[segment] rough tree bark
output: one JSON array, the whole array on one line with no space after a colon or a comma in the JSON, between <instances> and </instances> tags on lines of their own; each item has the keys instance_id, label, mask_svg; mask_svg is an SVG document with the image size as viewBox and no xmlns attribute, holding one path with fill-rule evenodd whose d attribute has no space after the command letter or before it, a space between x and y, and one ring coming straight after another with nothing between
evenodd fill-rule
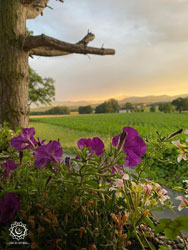
<instances>
[{"instance_id":1,"label":"rough tree bark","mask_svg":"<svg viewBox=\"0 0 188 250\"><path fill-rule=\"evenodd\" d=\"M21 126L25 127L28 126L28 60L28 53L23 50L23 46L22 42L20 38L26 36L26 12L21 3L20 0L1 0L0 3L0 123L6 120L10 123L13 128L17 126Z\"/></svg>"},{"instance_id":2,"label":"rough tree bark","mask_svg":"<svg viewBox=\"0 0 188 250\"><path fill-rule=\"evenodd\" d=\"M67 55L72 53L106 55L112 55L116 52L112 49L96 48L87 46L87 44L96 37L91 33L88 33L84 38L75 44L73 44L58 40L44 35L36 36L29 36L26 32L26 19L35 18L40 14L43 15L43 9L47 7L49 0L0 0L0 124L4 121L8 121L14 130L17 126L28 127L28 115L29 111L28 106L28 57L33 55L48 56L58 56ZM63 0L58 1L63 2Z\"/></svg>"}]
</instances>

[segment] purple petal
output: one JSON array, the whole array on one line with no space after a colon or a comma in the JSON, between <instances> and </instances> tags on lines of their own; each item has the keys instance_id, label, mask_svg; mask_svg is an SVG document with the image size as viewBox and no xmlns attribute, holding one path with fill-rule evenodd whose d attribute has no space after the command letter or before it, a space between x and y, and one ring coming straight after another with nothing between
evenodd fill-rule
<instances>
[{"instance_id":1,"label":"purple petal","mask_svg":"<svg viewBox=\"0 0 188 250\"><path fill-rule=\"evenodd\" d=\"M138 136L138 133L136 129L129 127L124 127L123 130L127 133L129 137L134 137Z\"/></svg>"},{"instance_id":2,"label":"purple petal","mask_svg":"<svg viewBox=\"0 0 188 250\"><path fill-rule=\"evenodd\" d=\"M18 167L18 163L17 165L13 160L7 160L7 161L1 164L2 168L4 168L6 171L9 177L11 176L11 172L12 172Z\"/></svg>"},{"instance_id":3,"label":"purple petal","mask_svg":"<svg viewBox=\"0 0 188 250\"><path fill-rule=\"evenodd\" d=\"M104 153L104 145L103 141L99 138L98 137L94 137L92 140L91 145L91 147L94 152L97 156L99 156Z\"/></svg>"},{"instance_id":4,"label":"purple petal","mask_svg":"<svg viewBox=\"0 0 188 250\"><path fill-rule=\"evenodd\" d=\"M138 133L136 129L129 127L124 127L123 130L126 134L125 140L123 144L123 149L127 156L125 159L126 163L125 165L130 167L131 166L135 166L139 164L139 163L143 160L139 157L145 154L147 150L147 148L146 144L142 138L138 136ZM118 146L119 140L121 134L120 134L116 136L115 135L112 141L112 145L117 146Z\"/></svg>"},{"instance_id":5,"label":"purple petal","mask_svg":"<svg viewBox=\"0 0 188 250\"><path fill-rule=\"evenodd\" d=\"M130 167L137 166L142 160L139 156L132 151L133 150L126 149L126 153L127 155L125 159L125 166Z\"/></svg>"},{"instance_id":6,"label":"purple petal","mask_svg":"<svg viewBox=\"0 0 188 250\"><path fill-rule=\"evenodd\" d=\"M41 169L45 167L49 161L49 159L45 158L41 158L37 160L35 160L34 165L39 169Z\"/></svg>"},{"instance_id":7,"label":"purple petal","mask_svg":"<svg viewBox=\"0 0 188 250\"><path fill-rule=\"evenodd\" d=\"M62 157L63 151L61 147L61 144L57 141L52 141L48 143L48 144L40 146L35 150L35 166L38 168L43 168L49 163L57 163L62 161Z\"/></svg>"},{"instance_id":8,"label":"purple petal","mask_svg":"<svg viewBox=\"0 0 188 250\"><path fill-rule=\"evenodd\" d=\"M140 156L145 154L147 150L147 147L144 141L141 137L137 136L135 137L131 137L128 135L123 146L125 152L127 148L128 149L129 149L133 151L138 155Z\"/></svg>"},{"instance_id":9,"label":"purple petal","mask_svg":"<svg viewBox=\"0 0 188 250\"><path fill-rule=\"evenodd\" d=\"M23 138L27 137L28 139L34 136L35 134L36 133L34 128L33 127L31 128L23 128L21 134L22 136L23 134Z\"/></svg>"},{"instance_id":10,"label":"purple petal","mask_svg":"<svg viewBox=\"0 0 188 250\"><path fill-rule=\"evenodd\" d=\"M86 139L82 139L84 138L80 139L77 143L79 149L82 147L87 147L85 148L91 147L91 139L90 138Z\"/></svg>"},{"instance_id":11,"label":"purple petal","mask_svg":"<svg viewBox=\"0 0 188 250\"><path fill-rule=\"evenodd\" d=\"M11 139L11 146L15 148L17 150L21 150L25 149L25 141L21 138L18 136L19 137L15 137Z\"/></svg>"},{"instance_id":12,"label":"purple petal","mask_svg":"<svg viewBox=\"0 0 188 250\"><path fill-rule=\"evenodd\" d=\"M7 193L0 201L0 223L6 223L10 221L15 217L17 213L20 208L20 198L14 193Z\"/></svg>"},{"instance_id":13,"label":"purple petal","mask_svg":"<svg viewBox=\"0 0 188 250\"><path fill-rule=\"evenodd\" d=\"M119 139L121 134L118 135L113 137L112 141L112 145L116 147L117 146L118 146Z\"/></svg>"},{"instance_id":14,"label":"purple petal","mask_svg":"<svg viewBox=\"0 0 188 250\"><path fill-rule=\"evenodd\" d=\"M17 150L30 149L34 149L34 148L37 144L37 143L33 136L35 133L35 132L34 128L23 128L19 136L15 137L11 139L11 146L12 146Z\"/></svg>"}]
</instances>

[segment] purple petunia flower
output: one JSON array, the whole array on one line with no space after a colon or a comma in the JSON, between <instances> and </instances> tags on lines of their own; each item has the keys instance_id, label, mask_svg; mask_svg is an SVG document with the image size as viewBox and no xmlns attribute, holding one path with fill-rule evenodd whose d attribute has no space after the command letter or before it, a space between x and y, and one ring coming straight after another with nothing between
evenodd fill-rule
<instances>
[{"instance_id":1,"label":"purple petunia flower","mask_svg":"<svg viewBox=\"0 0 188 250\"><path fill-rule=\"evenodd\" d=\"M141 156L145 154L147 150L147 148L146 144L142 138L138 136L138 132L134 128L128 127L124 127L123 129L123 133L127 132L126 133L126 136L123 143L122 144L122 148L123 150L126 154L125 162L125 166L129 167L136 166L142 161ZM118 147L119 146L121 134L118 135L113 137L112 141L112 145L116 147Z\"/></svg>"},{"instance_id":2,"label":"purple petunia flower","mask_svg":"<svg viewBox=\"0 0 188 250\"><path fill-rule=\"evenodd\" d=\"M104 152L104 145L103 141L99 138L98 137L94 137L91 142L91 145L92 153L94 153L98 156L102 155Z\"/></svg>"},{"instance_id":3,"label":"purple petunia flower","mask_svg":"<svg viewBox=\"0 0 188 250\"><path fill-rule=\"evenodd\" d=\"M79 149L82 147L87 147L85 148L91 147L91 141L93 141L89 138L87 139L80 139L77 143Z\"/></svg>"},{"instance_id":4,"label":"purple petunia flower","mask_svg":"<svg viewBox=\"0 0 188 250\"><path fill-rule=\"evenodd\" d=\"M0 223L6 223L12 220L16 215L20 208L20 198L14 193L7 193L0 201Z\"/></svg>"},{"instance_id":5,"label":"purple petunia flower","mask_svg":"<svg viewBox=\"0 0 188 250\"><path fill-rule=\"evenodd\" d=\"M52 141L48 143L48 144L40 146L35 150L35 166L38 168L43 168L49 163L58 164L56 163L62 162L62 157L63 151L59 142L57 141Z\"/></svg>"},{"instance_id":6,"label":"purple petunia flower","mask_svg":"<svg viewBox=\"0 0 188 250\"><path fill-rule=\"evenodd\" d=\"M17 150L31 149L34 150L36 145L37 145L37 143L34 137L33 137L35 133L35 129L33 128L23 128L22 131L19 136L15 137L11 139L11 146L12 146Z\"/></svg>"},{"instance_id":7,"label":"purple petunia flower","mask_svg":"<svg viewBox=\"0 0 188 250\"><path fill-rule=\"evenodd\" d=\"M12 172L18 167L18 163L17 165L13 160L7 160L7 161L1 164L2 168L4 168L6 171L9 178L11 177L11 172Z\"/></svg>"},{"instance_id":8,"label":"purple petunia flower","mask_svg":"<svg viewBox=\"0 0 188 250\"><path fill-rule=\"evenodd\" d=\"M102 155L104 152L104 145L103 141L99 138L97 137L95 137L91 139L90 138L86 139L80 139L77 143L79 149L81 149L81 147L91 148L90 149L90 153L91 155L96 154L98 156Z\"/></svg>"}]
</instances>

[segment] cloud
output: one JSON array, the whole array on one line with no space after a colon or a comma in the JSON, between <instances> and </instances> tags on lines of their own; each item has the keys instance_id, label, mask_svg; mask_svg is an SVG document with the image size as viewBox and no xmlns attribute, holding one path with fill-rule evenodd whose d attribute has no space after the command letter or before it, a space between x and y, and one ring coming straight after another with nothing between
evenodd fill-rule
<instances>
[{"instance_id":1,"label":"cloud","mask_svg":"<svg viewBox=\"0 0 188 250\"><path fill-rule=\"evenodd\" d=\"M59 39L71 42L76 42L82 38L89 28L96 35L96 39L91 44L91 46L101 46L104 42L104 47L116 48L116 55L103 57L90 55L91 60L87 56L79 55L72 55L55 58L44 58L38 57L30 61L31 66L40 74L44 76L52 76L56 81L56 99L87 99L91 98L100 99L106 96L123 94L128 95L140 95L168 93L172 92L183 93L188 92L188 75L187 71L188 57L188 31L187 27L188 19L188 0L182 0L97 0L93 1L89 0L66 0L64 4L51 0L49 4L55 10L45 9L43 17L39 17L35 20L27 22L29 28L35 31L35 34L45 33Z\"/></svg>"}]
</instances>

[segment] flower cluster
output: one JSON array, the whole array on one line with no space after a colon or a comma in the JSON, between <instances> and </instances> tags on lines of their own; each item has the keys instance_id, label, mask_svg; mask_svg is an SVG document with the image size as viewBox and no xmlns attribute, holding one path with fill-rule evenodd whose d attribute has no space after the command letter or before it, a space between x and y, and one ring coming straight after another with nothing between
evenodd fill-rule
<instances>
[{"instance_id":1,"label":"flower cluster","mask_svg":"<svg viewBox=\"0 0 188 250\"><path fill-rule=\"evenodd\" d=\"M18 166L22 167L23 157L23 150L30 150L34 156L34 166L38 169L43 169L49 167L57 172L58 172L58 168L63 163L62 159L63 151L61 145L59 141L51 141L47 143L39 138L37 141L34 137L35 133L35 128L23 128L19 136L17 136L11 139L11 146L18 150L20 158L19 160L19 164L12 160L8 160L0 165L6 170L6 172L8 177L11 178L12 172L16 170ZM143 139L138 136L138 132L134 129L129 127L124 127L122 133L114 137L112 141L112 146L117 147L117 151L123 151L126 155L125 162L125 166L134 166L138 165L142 161L141 156L146 153L146 145ZM20 202L19 198L16 194L12 193L7 193L0 202L0 207L1 221L5 222L12 219L14 217L20 206ZM105 156L104 144L102 140L98 137L91 138L83 138L76 142L81 153L83 149L87 149L89 159L90 157L91 159L94 155L98 157L104 155L101 159L102 160L109 158ZM114 162L109 168L110 174L122 174L123 170L121 165ZM70 158L65 158L65 164L69 173L71 174L71 167ZM126 180L128 177L125 173L121 180L117 180L117 185L122 185L120 184L123 179ZM7 209L8 202L10 205L10 209ZM107 170L103 168L103 174ZM3 214L7 211L7 217ZM49 178L51 181L51 176Z\"/></svg>"},{"instance_id":2,"label":"flower cluster","mask_svg":"<svg viewBox=\"0 0 188 250\"><path fill-rule=\"evenodd\" d=\"M128 174L123 174L121 178L115 180L113 184L109 189L111 191L115 191L117 197L124 197L124 198L128 203L127 193L128 189L131 196L132 201L140 207L143 207L144 209L154 207L158 204L158 200L163 206L165 202L170 200L170 198L167 194L167 190L166 190L159 185L159 184L149 180L147 180L147 183L138 183L138 184L134 181L130 179Z\"/></svg>"},{"instance_id":3,"label":"flower cluster","mask_svg":"<svg viewBox=\"0 0 188 250\"><path fill-rule=\"evenodd\" d=\"M5 224L13 220L17 215L20 220L23 219L28 222L28 227L32 232L31 237L31 245L40 248L52 243L49 247L51 249L72 249L72 242L67 243L69 239L59 241L59 232L61 231L64 236L70 234L70 239L75 239L74 244L77 249L93 249L100 248L108 245L114 249L127 249L131 245L132 237L136 237L140 243L145 242L142 235L138 229L143 224L149 224L151 213L157 206L167 207L172 208L170 200L166 190L161 186L153 181L147 179L143 172L147 162L147 157L141 166L142 156L146 153L147 147L145 141L140 137L135 129L130 127L124 127L122 132L112 138L112 145L109 150L105 150L104 143L99 137L89 138L81 138L77 143L77 156L74 158L67 157L63 161L63 151L60 142L55 140L47 142L38 138L38 140L34 139L35 132L34 128L26 128L21 131L20 135L11 139L11 144L18 152L13 151L13 156L1 165L6 173L5 179L2 183L1 188L3 191L0 202L0 222ZM177 197L181 201L178 210L188 206L188 181L185 181L186 185L186 195ZM45 230L49 230L49 239L48 243L40 242L39 238L44 239ZM138 166L136 170L128 168ZM182 145L177 144L178 148L182 149ZM55 243L50 239L57 239ZM184 155L182 158L186 159Z\"/></svg>"},{"instance_id":4,"label":"flower cluster","mask_svg":"<svg viewBox=\"0 0 188 250\"><path fill-rule=\"evenodd\" d=\"M181 162L182 159L186 161L188 160L188 139L186 139L185 144L181 144L180 140L174 141L172 141L172 145L173 143L177 148L178 146L179 155L177 159L178 162ZM179 212L180 211L184 208L188 208L188 180L184 180L183 182L186 183L186 188L180 191L183 191L185 193L185 197L181 196L183 195L178 196L174 199L178 200L182 201L181 202L178 207ZM188 130L185 130L184 134L188 134Z\"/></svg>"}]
</instances>

